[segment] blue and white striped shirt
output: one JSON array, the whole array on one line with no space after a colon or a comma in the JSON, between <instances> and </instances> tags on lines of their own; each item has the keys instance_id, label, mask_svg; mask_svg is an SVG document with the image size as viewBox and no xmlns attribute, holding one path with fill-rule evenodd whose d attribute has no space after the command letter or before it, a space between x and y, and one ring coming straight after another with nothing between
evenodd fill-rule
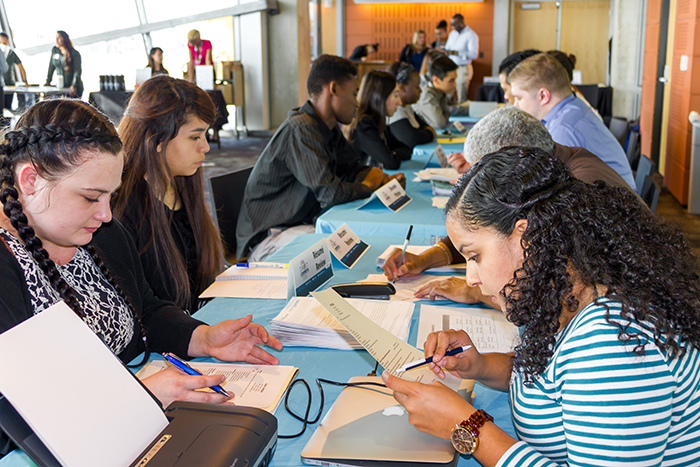
<instances>
[{"instance_id":1,"label":"blue and white striped shirt","mask_svg":"<svg viewBox=\"0 0 700 467\"><path fill-rule=\"evenodd\" d=\"M700 465L700 352L686 343L681 344L688 350L683 358L670 360L655 344L652 333L635 324L630 325L630 331L650 337L643 356L632 353L636 340L624 345L618 338L619 328L605 320L606 307L593 303L583 309L557 336L553 355L544 373L537 378L532 386L524 386L522 373L514 372L510 387L510 399L515 429L521 441L509 449L499 461L498 466L553 466L559 464L574 466L628 465L645 466ZM610 318L625 325L626 321L620 317L621 303L603 298L599 301L610 306Z\"/></svg>"}]
</instances>

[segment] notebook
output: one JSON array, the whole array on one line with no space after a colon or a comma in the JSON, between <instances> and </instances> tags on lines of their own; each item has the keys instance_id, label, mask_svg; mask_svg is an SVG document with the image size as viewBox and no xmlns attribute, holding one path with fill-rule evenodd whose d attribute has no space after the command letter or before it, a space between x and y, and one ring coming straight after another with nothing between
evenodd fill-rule
<instances>
[{"instance_id":1,"label":"notebook","mask_svg":"<svg viewBox=\"0 0 700 467\"><path fill-rule=\"evenodd\" d=\"M287 276L288 272L287 268L264 267L245 268L232 266L217 277L214 283L209 286L200 296L200 298L225 297L234 298L254 298L287 299Z\"/></svg>"},{"instance_id":2,"label":"notebook","mask_svg":"<svg viewBox=\"0 0 700 467\"><path fill-rule=\"evenodd\" d=\"M355 466L388 467L455 466L459 458L450 442L419 431L408 422L408 414L402 406L396 402L390 389L383 387L371 386L367 387L348 387L343 390L306 445L301 452L302 463L335 467ZM382 383L381 377L352 377L349 382L371 381Z\"/></svg>"}]
</instances>

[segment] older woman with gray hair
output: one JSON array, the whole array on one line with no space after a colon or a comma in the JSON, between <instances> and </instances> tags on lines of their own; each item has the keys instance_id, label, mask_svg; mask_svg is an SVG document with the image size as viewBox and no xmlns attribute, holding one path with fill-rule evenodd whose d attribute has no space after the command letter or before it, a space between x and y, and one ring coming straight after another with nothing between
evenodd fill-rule
<instances>
[{"instance_id":1,"label":"older woman with gray hair","mask_svg":"<svg viewBox=\"0 0 700 467\"><path fill-rule=\"evenodd\" d=\"M484 156L510 146L531 147L538 148L565 163L575 177L587 183L602 180L612 186L625 188L636 194L622 178L603 161L586 149L582 148L563 146L554 142L544 125L537 119L524 111L512 106L507 106L495 110L480 120L470 131L465 141L463 153L453 153L448 160L460 173L465 173ZM427 269L452 264L453 260L461 262L461 257L447 236L435 246L418 255L406 253L404 263L401 265L401 250L394 251L388 258L383 267L385 274L389 280L406 275L416 275ZM414 295L419 298L429 298L433 300L438 297L443 297L453 301L465 303L476 303L483 300L478 288L467 287L464 278L451 277L446 279L432 282L417 290ZM637 196L638 201L644 202Z\"/></svg>"}]
</instances>

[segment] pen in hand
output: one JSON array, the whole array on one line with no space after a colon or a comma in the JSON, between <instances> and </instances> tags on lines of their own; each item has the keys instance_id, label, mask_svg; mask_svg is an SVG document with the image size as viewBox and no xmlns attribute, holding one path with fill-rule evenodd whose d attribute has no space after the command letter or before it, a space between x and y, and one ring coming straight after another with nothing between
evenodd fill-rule
<instances>
[{"instance_id":1,"label":"pen in hand","mask_svg":"<svg viewBox=\"0 0 700 467\"><path fill-rule=\"evenodd\" d=\"M413 225L410 225L409 228L407 235L404 242L400 259L399 269L404 263L405 259L406 248L407 249L412 231ZM392 283L395 283L398 277L398 269L396 274Z\"/></svg>"},{"instance_id":2,"label":"pen in hand","mask_svg":"<svg viewBox=\"0 0 700 467\"><path fill-rule=\"evenodd\" d=\"M403 372L426 365L433 362L433 357L427 357L429 358L419 360L405 364L405 365L395 371L396 374ZM450 351L445 352L444 356L452 356L463 352L471 348L471 344L470 345L464 346L449 350Z\"/></svg>"},{"instance_id":3,"label":"pen in hand","mask_svg":"<svg viewBox=\"0 0 700 467\"><path fill-rule=\"evenodd\" d=\"M185 362L181 360L175 355L171 353L162 353L166 361L185 373L189 375L196 376L201 376L202 373L194 369ZM216 385L209 388L229 398L232 398L227 391L223 389L220 385Z\"/></svg>"}]
</instances>

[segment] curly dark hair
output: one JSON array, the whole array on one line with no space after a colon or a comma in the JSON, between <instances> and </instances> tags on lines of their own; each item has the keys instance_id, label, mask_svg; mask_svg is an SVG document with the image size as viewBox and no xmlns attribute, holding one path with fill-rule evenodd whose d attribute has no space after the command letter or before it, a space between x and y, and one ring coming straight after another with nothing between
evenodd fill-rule
<instances>
[{"instance_id":1,"label":"curly dark hair","mask_svg":"<svg viewBox=\"0 0 700 467\"><path fill-rule=\"evenodd\" d=\"M573 292L574 282L589 287L603 286L607 288L606 297L621 303L621 315L628 323L612 323L608 307L607 320L619 328L619 341L634 344L634 352L643 356L647 336L632 330L628 325L635 323L653 334L655 344L671 358L683 356L689 344L700 349L700 279L697 262L678 228L657 218L627 189L609 186L601 181L591 185L575 179L564 164L536 148L508 147L483 157L459 182L453 191L445 212L468 229L491 228L503 236L509 236L520 218L529 222L520 242L524 251L524 262L501 292L505 298L508 320L523 328L514 363L530 381L543 372L552 355L563 306L575 311L580 306Z\"/></svg>"},{"instance_id":2,"label":"curly dark hair","mask_svg":"<svg viewBox=\"0 0 700 467\"><path fill-rule=\"evenodd\" d=\"M3 205L3 211L30 253L59 295L78 316L85 317L74 291L61 275L27 218L19 198L19 193L15 185L15 170L19 163L28 162L34 165L45 180L56 180L73 170L84 161L86 152L99 150L116 156L122 149L122 144L115 129L107 117L85 102L73 99L54 99L35 104L19 120L14 131L7 132L0 146L0 201ZM148 348L145 329L140 316L108 270L93 245L88 244L85 248L108 282L125 301L139 329L148 360Z\"/></svg>"}]
</instances>

